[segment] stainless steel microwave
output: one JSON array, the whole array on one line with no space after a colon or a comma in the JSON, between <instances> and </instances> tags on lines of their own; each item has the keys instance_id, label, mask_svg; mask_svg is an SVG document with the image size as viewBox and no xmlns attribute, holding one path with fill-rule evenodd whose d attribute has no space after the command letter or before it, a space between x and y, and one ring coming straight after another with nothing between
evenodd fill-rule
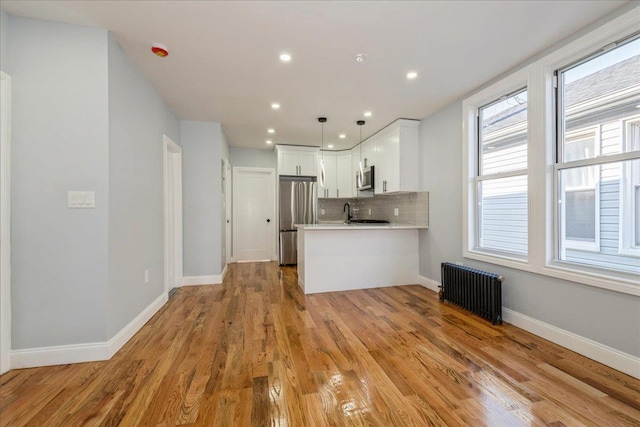
<instances>
[{"instance_id":1,"label":"stainless steel microwave","mask_svg":"<svg viewBox=\"0 0 640 427\"><path fill-rule=\"evenodd\" d=\"M362 185L358 187L358 190L361 191L374 190L374 185L375 179L374 174L375 166L372 166L364 168L363 173Z\"/></svg>"}]
</instances>

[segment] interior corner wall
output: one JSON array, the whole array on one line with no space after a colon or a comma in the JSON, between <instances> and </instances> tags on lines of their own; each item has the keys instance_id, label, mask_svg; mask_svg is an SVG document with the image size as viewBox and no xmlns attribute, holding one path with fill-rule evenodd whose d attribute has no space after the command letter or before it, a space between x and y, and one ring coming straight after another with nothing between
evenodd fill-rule
<instances>
[{"instance_id":1,"label":"interior corner wall","mask_svg":"<svg viewBox=\"0 0 640 427\"><path fill-rule=\"evenodd\" d=\"M469 266L503 275L503 306L522 314L634 356L640 356L640 297L630 295L483 262L462 258L462 103L458 100L421 121L419 133L422 173L421 189L430 193L430 228L420 232L420 274L440 283L440 263L461 261Z\"/></svg>"},{"instance_id":2,"label":"interior corner wall","mask_svg":"<svg viewBox=\"0 0 640 427\"><path fill-rule=\"evenodd\" d=\"M109 159L108 140L107 30L9 16L2 19L3 43L8 24L12 87L12 350L85 343L104 342L107 338L107 301L108 163ZM95 191L95 209L68 209L68 190Z\"/></svg>"},{"instance_id":3,"label":"interior corner wall","mask_svg":"<svg viewBox=\"0 0 640 427\"><path fill-rule=\"evenodd\" d=\"M108 337L112 338L116 334L164 292L164 218L163 135L170 137L175 143L180 144L180 122L148 80L131 61L110 34L108 42L109 128L109 232ZM145 270L149 270L149 284L144 281Z\"/></svg>"},{"instance_id":4,"label":"interior corner wall","mask_svg":"<svg viewBox=\"0 0 640 427\"><path fill-rule=\"evenodd\" d=\"M221 159L222 132L220 124L215 122L181 121L181 136L183 167L183 277L196 277L220 275L222 271L221 262Z\"/></svg>"}]
</instances>

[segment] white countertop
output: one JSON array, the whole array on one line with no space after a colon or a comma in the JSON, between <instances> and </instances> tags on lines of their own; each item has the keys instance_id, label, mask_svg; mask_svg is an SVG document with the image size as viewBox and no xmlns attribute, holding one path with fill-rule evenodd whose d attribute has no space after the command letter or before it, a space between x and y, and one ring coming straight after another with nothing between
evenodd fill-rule
<instances>
[{"instance_id":1,"label":"white countertop","mask_svg":"<svg viewBox=\"0 0 640 427\"><path fill-rule=\"evenodd\" d=\"M429 227L425 226L397 223L379 224L359 224L355 223L347 224L343 222L326 222L328 223L308 224L295 224L295 227L307 231L338 230L370 230L393 229L426 229Z\"/></svg>"}]
</instances>

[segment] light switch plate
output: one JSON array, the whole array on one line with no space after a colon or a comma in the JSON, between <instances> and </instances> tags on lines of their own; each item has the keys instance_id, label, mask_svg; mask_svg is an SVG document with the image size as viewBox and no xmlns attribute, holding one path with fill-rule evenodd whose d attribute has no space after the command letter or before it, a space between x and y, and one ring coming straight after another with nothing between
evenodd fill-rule
<instances>
[{"instance_id":1,"label":"light switch plate","mask_svg":"<svg viewBox=\"0 0 640 427\"><path fill-rule=\"evenodd\" d=\"M76 209L81 208L79 209L95 208L95 192L91 191L68 191L68 207Z\"/></svg>"}]
</instances>

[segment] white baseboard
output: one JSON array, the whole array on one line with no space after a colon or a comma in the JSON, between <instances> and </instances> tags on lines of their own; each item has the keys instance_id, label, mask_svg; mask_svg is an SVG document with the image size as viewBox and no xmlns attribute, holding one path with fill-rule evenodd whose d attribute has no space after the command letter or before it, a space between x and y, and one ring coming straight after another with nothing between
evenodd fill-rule
<instances>
[{"instance_id":1,"label":"white baseboard","mask_svg":"<svg viewBox=\"0 0 640 427\"><path fill-rule=\"evenodd\" d=\"M144 324L167 302L167 296L163 293L109 341L105 342L65 345L16 350L11 351L10 358L10 369L17 369L67 364L109 360L123 345L141 329Z\"/></svg>"},{"instance_id":2,"label":"white baseboard","mask_svg":"<svg viewBox=\"0 0 640 427\"><path fill-rule=\"evenodd\" d=\"M437 293L440 289L439 290L440 283L436 281L421 275L419 275L418 278L418 284L431 290L432 290Z\"/></svg>"},{"instance_id":3,"label":"white baseboard","mask_svg":"<svg viewBox=\"0 0 640 427\"><path fill-rule=\"evenodd\" d=\"M108 341L109 357L110 358L114 355L139 331L168 300L168 297L164 292L127 325Z\"/></svg>"},{"instance_id":4,"label":"white baseboard","mask_svg":"<svg viewBox=\"0 0 640 427\"><path fill-rule=\"evenodd\" d=\"M640 358L620 351L597 342L538 320L507 308L503 307L503 321L511 324L548 340L634 377L640 379Z\"/></svg>"},{"instance_id":5,"label":"white baseboard","mask_svg":"<svg viewBox=\"0 0 640 427\"><path fill-rule=\"evenodd\" d=\"M12 350L10 356L10 365L11 369L18 369L47 366L108 360L109 358L109 348L106 342L79 344L45 347L16 350Z\"/></svg>"},{"instance_id":6,"label":"white baseboard","mask_svg":"<svg viewBox=\"0 0 640 427\"><path fill-rule=\"evenodd\" d=\"M182 286L193 286L206 285L221 284L223 280L223 276L225 272L223 270L223 274L217 275L195 276L187 276L183 277Z\"/></svg>"},{"instance_id":7,"label":"white baseboard","mask_svg":"<svg viewBox=\"0 0 640 427\"><path fill-rule=\"evenodd\" d=\"M566 348L627 374L640 379L640 358L620 351L597 342L520 313L502 306L503 321L511 324ZM440 283L424 276L419 275L419 284L438 293Z\"/></svg>"}]
</instances>

